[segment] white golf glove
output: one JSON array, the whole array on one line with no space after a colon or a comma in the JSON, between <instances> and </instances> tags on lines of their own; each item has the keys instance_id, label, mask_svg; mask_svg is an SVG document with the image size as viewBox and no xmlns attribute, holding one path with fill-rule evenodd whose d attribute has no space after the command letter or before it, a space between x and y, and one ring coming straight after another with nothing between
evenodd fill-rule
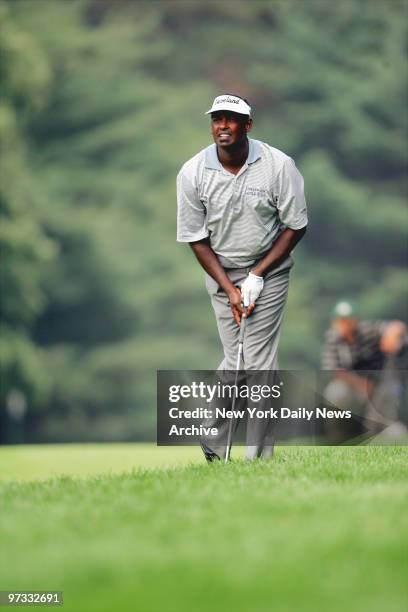
<instances>
[{"instance_id":1,"label":"white golf glove","mask_svg":"<svg viewBox=\"0 0 408 612\"><path fill-rule=\"evenodd\" d=\"M247 307L252 304L255 303L261 292L263 288L264 284L264 279L250 272L241 287L241 292L243 299L244 307Z\"/></svg>"}]
</instances>

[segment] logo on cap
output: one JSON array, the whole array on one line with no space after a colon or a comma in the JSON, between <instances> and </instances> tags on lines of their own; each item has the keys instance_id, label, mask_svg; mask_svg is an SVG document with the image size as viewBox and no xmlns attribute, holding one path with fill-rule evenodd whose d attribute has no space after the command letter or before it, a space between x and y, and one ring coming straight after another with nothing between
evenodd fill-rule
<instances>
[{"instance_id":1,"label":"logo on cap","mask_svg":"<svg viewBox=\"0 0 408 612\"><path fill-rule=\"evenodd\" d=\"M215 99L213 105L224 103L230 103L239 104L240 102L240 100L236 98L224 97L220 97Z\"/></svg>"},{"instance_id":2,"label":"logo on cap","mask_svg":"<svg viewBox=\"0 0 408 612\"><path fill-rule=\"evenodd\" d=\"M237 96L225 94L216 97L213 102L212 107L204 114L208 114L222 110L226 110L232 112L249 116L251 115L251 108L245 100Z\"/></svg>"}]
</instances>

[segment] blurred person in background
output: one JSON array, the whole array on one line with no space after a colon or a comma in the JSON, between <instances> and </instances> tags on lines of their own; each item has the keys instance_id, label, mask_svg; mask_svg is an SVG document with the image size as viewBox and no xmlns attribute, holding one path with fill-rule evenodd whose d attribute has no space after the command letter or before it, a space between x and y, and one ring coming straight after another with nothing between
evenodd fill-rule
<instances>
[{"instance_id":1,"label":"blurred person in background","mask_svg":"<svg viewBox=\"0 0 408 612\"><path fill-rule=\"evenodd\" d=\"M325 335L322 353L322 370L335 371L333 379L326 387L323 394L330 403L343 410L351 410L352 414L360 417L360 423L371 432L376 433L390 425L390 433L397 434L406 433L406 427L400 422L402 397L404 392L403 383L403 369L406 365L407 353L407 325L399 320L386 321L382 320L370 321L361 321L357 318L354 305L347 301L341 301L334 307L331 324ZM332 421L326 420L327 434L335 442L344 438L345 421Z\"/></svg>"}]
</instances>

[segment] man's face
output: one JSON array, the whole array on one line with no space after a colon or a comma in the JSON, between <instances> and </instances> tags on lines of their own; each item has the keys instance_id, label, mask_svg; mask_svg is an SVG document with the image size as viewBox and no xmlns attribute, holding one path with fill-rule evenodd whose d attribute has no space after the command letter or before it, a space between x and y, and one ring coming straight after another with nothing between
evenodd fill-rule
<instances>
[{"instance_id":1,"label":"man's face","mask_svg":"<svg viewBox=\"0 0 408 612\"><path fill-rule=\"evenodd\" d=\"M248 116L228 111L218 111L211 114L211 131L216 145L223 148L233 147L245 141L247 132L251 129L252 121Z\"/></svg>"},{"instance_id":2,"label":"man's face","mask_svg":"<svg viewBox=\"0 0 408 612\"><path fill-rule=\"evenodd\" d=\"M339 317L333 321L333 325L340 337L345 341L350 344L354 343L355 338L355 334L357 327L357 319L349 317Z\"/></svg>"}]
</instances>

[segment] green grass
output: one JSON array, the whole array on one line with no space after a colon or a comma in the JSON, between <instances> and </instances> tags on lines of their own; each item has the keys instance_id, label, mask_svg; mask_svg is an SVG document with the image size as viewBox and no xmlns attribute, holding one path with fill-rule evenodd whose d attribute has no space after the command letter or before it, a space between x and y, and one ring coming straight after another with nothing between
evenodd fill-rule
<instances>
[{"instance_id":1,"label":"green grass","mask_svg":"<svg viewBox=\"0 0 408 612\"><path fill-rule=\"evenodd\" d=\"M202 452L196 447L156 447L151 444L123 444L67 444L10 446L0 447L0 480L21 480L44 479L54 476L66 475L83 477L92 475L121 473L140 468L162 468L179 466L194 462L202 463Z\"/></svg>"},{"instance_id":2,"label":"green grass","mask_svg":"<svg viewBox=\"0 0 408 612\"><path fill-rule=\"evenodd\" d=\"M199 459L196 449L158 449L141 446L139 462L137 446L99 446L101 468L106 469L110 452L115 471L121 465L128 472L77 478L65 476L42 481L7 481L0 486L1 504L0 540L3 554L0 575L0 589L64 590L64 611L132 611L197 611L384 612L402 612L406 605L408 519L407 504L407 447L280 447L273 462L246 463L239 459L228 466L197 464L167 468L128 470L134 465L157 465L160 452L163 466ZM81 447L40 447L49 456L50 470L70 471L75 464L83 477L83 458L64 467L62 458L81 454ZM12 463L6 454L17 449L0 449L0 465ZM45 470L29 466L29 473L45 474ZM92 447L94 468L98 448ZM15 467L13 477L25 476ZM121 458L113 461L115 447ZM23 472L22 447L19 466Z\"/></svg>"}]
</instances>

